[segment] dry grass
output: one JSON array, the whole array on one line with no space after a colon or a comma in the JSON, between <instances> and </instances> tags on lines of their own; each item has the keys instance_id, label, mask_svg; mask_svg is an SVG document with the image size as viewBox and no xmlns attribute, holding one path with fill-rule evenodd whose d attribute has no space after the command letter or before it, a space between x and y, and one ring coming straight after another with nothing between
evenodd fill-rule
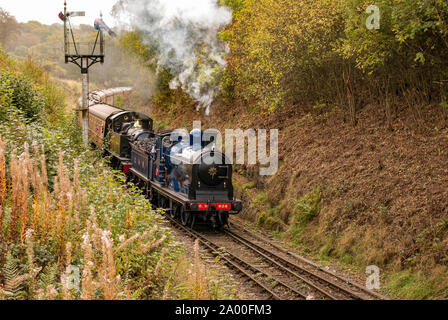
<instances>
[{"instance_id":1,"label":"dry grass","mask_svg":"<svg viewBox=\"0 0 448 320\"><path fill-rule=\"evenodd\" d=\"M205 300L209 298L208 290L207 286L207 282L204 276L204 270L202 265L200 261L199 250L199 239L196 239L194 247L195 257L194 268L194 272L191 273L192 277L190 281L193 283L193 296L195 300Z\"/></svg>"},{"instance_id":2,"label":"dry grass","mask_svg":"<svg viewBox=\"0 0 448 320\"><path fill-rule=\"evenodd\" d=\"M0 273L5 283L0 290L0 298L7 293L26 287L28 292L28 298L53 299L74 299L77 295L82 299L103 299L107 300L132 298L131 292L119 275L116 267L120 254L124 252L132 245L137 245L137 252L143 255L161 246L166 239L166 235L156 237L157 227L143 234L137 233L128 237L121 236L118 243L113 241L110 217L106 214L101 218L103 227L99 225L97 213L94 208L88 206L87 193L80 183L79 165L76 160L73 166L73 179L70 178L69 171L63 160L63 152L59 151L59 163L53 189L49 190L49 184L44 153L40 152L37 145L33 145L34 157L29 154L29 147L25 145L24 152L19 157L14 150L10 155L9 170L6 170L6 147L0 137L0 267L5 265L6 246L17 246L26 258L27 274L18 274L9 280L5 278L5 271ZM34 248L41 245L54 245L60 277L43 287L37 287L37 278L42 276L42 267L36 263ZM69 289L68 285L73 257L83 258L82 279L79 289ZM161 266L160 261L153 276L158 276Z\"/></svg>"},{"instance_id":3,"label":"dry grass","mask_svg":"<svg viewBox=\"0 0 448 320\"><path fill-rule=\"evenodd\" d=\"M200 300L211 300L215 299L226 300L235 298L236 285L230 275L223 273L223 269L219 268L206 268L201 258L199 239L194 242L191 254L184 254L179 257L172 272L171 276L164 289L163 299Z\"/></svg>"}]
</instances>

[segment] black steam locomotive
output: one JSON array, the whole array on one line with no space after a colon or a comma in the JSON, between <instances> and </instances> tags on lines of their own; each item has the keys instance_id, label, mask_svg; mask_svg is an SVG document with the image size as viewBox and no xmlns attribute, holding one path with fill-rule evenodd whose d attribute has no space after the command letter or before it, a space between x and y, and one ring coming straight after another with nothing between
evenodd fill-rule
<instances>
[{"instance_id":1,"label":"black steam locomotive","mask_svg":"<svg viewBox=\"0 0 448 320\"><path fill-rule=\"evenodd\" d=\"M204 133L196 128L186 137L173 131L154 132L152 119L140 113L128 111L112 105L117 98L129 93L131 89L127 88L118 88L98 92L94 92L89 95L89 137L94 145L105 150L110 157L112 165L126 174L129 180L140 187L154 205L165 210L172 218L179 219L184 226L193 226L198 223L210 224L218 228L228 224L229 215L239 213L242 209L242 202L234 198L232 179L232 167L221 152L215 150L215 145L213 137L205 144Z\"/></svg>"}]
</instances>

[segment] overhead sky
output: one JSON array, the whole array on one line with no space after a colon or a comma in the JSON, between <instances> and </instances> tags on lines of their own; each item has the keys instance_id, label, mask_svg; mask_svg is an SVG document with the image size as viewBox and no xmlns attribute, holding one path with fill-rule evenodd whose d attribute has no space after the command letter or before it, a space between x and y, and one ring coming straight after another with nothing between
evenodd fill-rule
<instances>
[{"instance_id":1,"label":"overhead sky","mask_svg":"<svg viewBox=\"0 0 448 320\"><path fill-rule=\"evenodd\" d=\"M36 20L44 24L62 23L58 17L58 13L64 10L64 0L0 0L0 8L6 10L20 22L26 22L30 20ZM80 17L72 18L71 20L73 24L86 24L93 25L94 20L99 17L101 11L102 12L104 21L111 26L115 25L110 13L113 6L117 1L115 0L67 0L68 11L86 11L86 17Z\"/></svg>"}]
</instances>

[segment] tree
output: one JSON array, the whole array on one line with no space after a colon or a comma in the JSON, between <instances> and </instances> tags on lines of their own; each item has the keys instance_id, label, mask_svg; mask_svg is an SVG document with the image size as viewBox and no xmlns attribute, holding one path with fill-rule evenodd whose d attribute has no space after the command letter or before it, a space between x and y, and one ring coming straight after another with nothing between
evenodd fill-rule
<instances>
[{"instance_id":1,"label":"tree","mask_svg":"<svg viewBox=\"0 0 448 320\"><path fill-rule=\"evenodd\" d=\"M247 0L243 2L235 0L227 0L226 3L238 8L233 17L234 22L221 33L222 38L228 43L231 50L231 54L228 60L228 71L233 81L233 86L237 88L236 96L249 105L258 109L273 111L285 105L298 104L311 100L322 100L321 96L328 92L328 87L333 88L333 84L328 84L330 76L340 60L338 56L333 49L337 41L343 34L343 11L340 6L341 0Z\"/></svg>"},{"instance_id":2,"label":"tree","mask_svg":"<svg viewBox=\"0 0 448 320\"><path fill-rule=\"evenodd\" d=\"M20 34L20 25L15 18L16 17L11 16L8 12L0 8L0 44L5 47L14 39Z\"/></svg>"}]
</instances>

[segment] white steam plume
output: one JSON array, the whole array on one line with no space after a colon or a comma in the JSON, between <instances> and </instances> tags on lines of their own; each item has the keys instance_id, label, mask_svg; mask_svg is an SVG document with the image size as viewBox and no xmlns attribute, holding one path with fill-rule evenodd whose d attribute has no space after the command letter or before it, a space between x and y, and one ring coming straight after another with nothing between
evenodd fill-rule
<instances>
[{"instance_id":1,"label":"white steam plume","mask_svg":"<svg viewBox=\"0 0 448 320\"><path fill-rule=\"evenodd\" d=\"M143 33L146 44L152 47L156 46L159 65L169 70L175 78L170 84L171 90L180 87L198 102L198 108L205 108L208 115L212 103L219 87L215 80L217 75L226 65L224 57L228 50L224 42L218 39L218 31L232 21L232 12L230 8L217 5L217 0L123 0L121 4L121 12L126 14L131 26Z\"/></svg>"}]
</instances>

